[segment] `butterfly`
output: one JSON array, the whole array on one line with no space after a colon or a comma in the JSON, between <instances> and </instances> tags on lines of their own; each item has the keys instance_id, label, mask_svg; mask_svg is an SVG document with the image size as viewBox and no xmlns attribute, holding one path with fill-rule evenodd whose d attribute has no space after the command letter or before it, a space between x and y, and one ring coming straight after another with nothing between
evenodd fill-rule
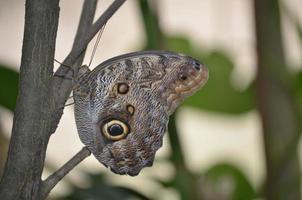
<instances>
[{"instance_id":1,"label":"butterfly","mask_svg":"<svg viewBox=\"0 0 302 200\"><path fill-rule=\"evenodd\" d=\"M87 66L82 66L74 80L73 95L75 106L75 118L79 136L81 140L88 148L96 158L100 162L106 167L110 168L113 173L120 174L126 174L132 176L136 176L145 167L152 166L156 152L162 145L164 135L167 131L167 126L169 117L186 97L190 96L204 85L208 79L208 70L202 63L195 59L181 54L165 51L141 51L126 54L112 58L102 63L91 71Z\"/></svg>"}]
</instances>

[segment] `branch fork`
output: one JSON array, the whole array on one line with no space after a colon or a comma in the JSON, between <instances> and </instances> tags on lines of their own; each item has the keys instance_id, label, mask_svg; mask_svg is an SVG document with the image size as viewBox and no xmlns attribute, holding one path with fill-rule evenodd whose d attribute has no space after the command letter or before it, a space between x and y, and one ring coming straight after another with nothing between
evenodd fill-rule
<instances>
[{"instance_id":1,"label":"branch fork","mask_svg":"<svg viewBox=\"0 0 302 200\"><path fill-rule=\"evenodd\" d=\"M54 74L52 83L56 105L57 110L54 118L52 122L52 131L55 131L57 125L60 119L63 112L63 108L66 101L71 91L72 84L70 80L63 79L59 77L56 77L56 75L65 76L69 74L71 69L66 68L64 65L67 65L77 67L81 66L88 43L89 43L98 32L121 6L126 0L115 0L107 9L96 21L93 25L92 22L95 11L96 5L96 1L86 0L84 4L79 25L73 46L71 51L65 59L63 63ZM87 147L83 147L80 151L65 164L51 175L43 181L41 183L40 191L40 195L41 199L45 199L49 193L61 179L71 171L77 165L91 154Z\"/></svg>"}]
</instances>

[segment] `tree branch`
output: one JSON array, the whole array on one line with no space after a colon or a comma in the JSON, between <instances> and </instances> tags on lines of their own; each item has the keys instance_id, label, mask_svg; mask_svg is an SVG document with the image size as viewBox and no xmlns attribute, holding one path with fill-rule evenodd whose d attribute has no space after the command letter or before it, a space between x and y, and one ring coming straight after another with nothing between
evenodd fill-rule
<instances>
[{"instance_id":1,"label":"tree branch","mask_svg":"<svg viewBox=\"0 0 302 200\"><path fill-rule=\"evenodd\" d=\"M71 51L68 55L64 60L64 64L71 65L73 65L82 52L86 49L86 47L88 44L98 32L107 22L120 7L126 0L115 0L106 10L93 25L90 29L85 31L85 37L83 37L79 38L78 42L74 44L74 45ZM59 72L60 69L64 69L64 66L60 66L56 73Z\"/></svg>"},{"instance_id":2,"label":"tree branch","mask_svg":"<svg viewBox=\"0 0 302 200\"><path fill-rule=\"evenodd\" d=\"M44 180L42 185L41 186L41 192L40 190L41 199L45 199L50 191L54 188L55 185L77 165L91 154L87 147L83 147L80 151L65 164L55 172L46 179Z\"/></svg>"},{"instance_id":3,"label":"tree branch","mask_svg":"<svg viewBox=\"0 0 302 200\"><path fill-rule=\"evenodd\" d=\"M37 199L41 176L44 164L46 150L49 138L49 133L51 125L51 113L54 108L53 99L49 94L52 79L53 63L55 48L55 44L59 14L59 0L27 0L25 7L25 23L20 72L19 90L16 107L14 114L13 127L9 150L4 173L0 185L0 195L2 200L27 199Z\"/></svg>"},{"instance_id":4,"label":"tree branch","mask_svg":"<svg viewBox=\"0 0 302 200\"><path fill-rule=\"evenodd\" d=\"M92 27L91 25L95 10L96 2L92 2L91 0L86 0L84 4L79 25L73 46L71 51L64 61L64 64L70 65L74 65L75 68L81 65L84 57L84 53L89 42L97 33L117 10L126 0L118 0L114 1L95 23ZM46 179L42 184L40 194L42 199L46 197L53 187L68 173L77 165L83 160L91 154L89 150L85 146L81 151L77 153L74 157L53 174ZM53 122L54 125L52 131L55 131L57 125L61 117L63 110L63 106L59 106L64 104L70 93L72 84L71 81L54 76L53 82L54 94L57 94L56 98L57 105L60 112L56 112L56 116ZM59 66L61 67L56 71L55 75L65 76L70 74L70 69L63 66ZM89 33L87 36L87 32Z\"/></svg>"},{"instance_id":5,"label":"tree branch","mask_svg":"<svg viewBox=\"0 0 302 200\"><path fill-rule=\"evenodd\" d=\"M54 115L52 119L52 127L50 133L54 133L56 129L61 117L62 116L65 102L71 92L71 88L72 82L69 80L61 77L66 77L73 76L74 71L69 70L71 69L61 66L54 75L52 84L53 92L54 97L57 111L54 111ZM74 40L72 49L77 48L81 42L85 39L87 30L91 29L96 10L97 0L85 0L83 6L79 24L78 26L76 35ZM86 49L88 45L88 43L83 47L83 51L77 58L74 62L74 68L80 67L84 58ZM71 66L70 64L65 62L63 63ZM57 99L62 100L59 103ZM63 105L59 106L61 102Z\"/></svg>"},{"instance_id":6,"label":"tree branch","mask_svg":"<svg viewBox=\"0 0 302 200\"><path fill-rule=\"evenodd\" d=\"M91 28L95 14L97 4L97 0L85 0L85 2L84 2L81 15L80 20L75 38L74 40L73 47L74 49L77 45L78 47L79 42L86 36L87 30L89 30ZM81 54L77 59L75 65L76 66L81 66L84 58L86 49L88 44L87 44L84 49L84 50Z\"/></svg>"}]
</instances>

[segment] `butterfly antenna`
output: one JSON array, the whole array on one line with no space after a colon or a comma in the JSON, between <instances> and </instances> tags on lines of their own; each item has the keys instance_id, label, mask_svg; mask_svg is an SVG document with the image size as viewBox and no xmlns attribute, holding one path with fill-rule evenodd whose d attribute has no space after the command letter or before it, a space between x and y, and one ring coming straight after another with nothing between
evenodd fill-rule
<instances>
[{"instance_id":1,"label":"butterfly antenna","mask_svg":"<svg viewBox=\"0 0 302 200\"><path fill-rule=\"evenodd\" d=\"M96 41L94 45L92 54L90 60L88 67L89 66L90 66L92 62L94 56L96 52L96 50L102 35L106 24L105 23L99 32L96 40Z\"/></svg>"}]
</instances>

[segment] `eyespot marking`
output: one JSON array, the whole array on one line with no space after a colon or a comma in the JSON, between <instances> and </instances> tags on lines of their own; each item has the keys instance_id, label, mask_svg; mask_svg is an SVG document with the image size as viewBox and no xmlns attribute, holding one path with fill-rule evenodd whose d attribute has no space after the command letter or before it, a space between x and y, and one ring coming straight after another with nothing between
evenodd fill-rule
<instances>
[{"instance_id":1,"label":"eyespot marking","mask_svg":"<svg viewBox=\"0 0 302 200\"><path fill-rule=\"evenodd\" d=\"M120 94L125 94L129 91L129 87L128 84L124 83L118 83L117 88L117 92Z\"/></svg>"},{"instance_id":2,"label":"eyespot marking","mask_svg":"<svg viewBox=\"0 0 302 200\"><path fill-rule=\"evenodd\" d=\"M103 134L107 139L115 141L120 140L126 137L129 132L129 126L125 123L119 120L115 119L112 120L106 123L102 126L102 132Z\"/></svg>"},{"instance_id":3,"label":"eyespot marking","mask_svg":"<svg viewBox=\"0 0 302 200\"><path fill-rule=\"evenodd\" d=\"M129 104L128 104L126 108L128 112L132 115L134 114L135 110L134 106L133 106Z\"/></svg>"}]
</instances>

